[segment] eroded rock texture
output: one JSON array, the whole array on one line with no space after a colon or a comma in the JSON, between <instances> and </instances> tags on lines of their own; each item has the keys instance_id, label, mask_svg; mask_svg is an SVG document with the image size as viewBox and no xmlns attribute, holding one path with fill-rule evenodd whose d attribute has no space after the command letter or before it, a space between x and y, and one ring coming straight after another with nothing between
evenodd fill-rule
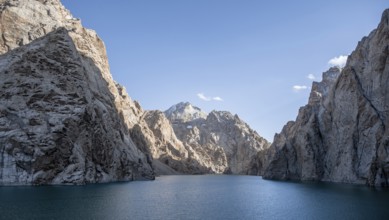
<instances>
[{"instance_id":1,"label":"eroded rock texture","mask_svg":"<svg viewBox=\"0 0 389 220\"><path fill-rule=\"evenodd\" d=\"M0 56L0 77L5 80L0 81L0 135L1 161L0 178L3 184L50 184L73 183L77 184L137 179L141 177L152 178L152 171L145 155L138 150L130 139L128 130L115 106L114 99L103 78L95 81L99 84L88 83L91 76L96 79L99 75L99 71L92 61L86 63L75 47L66 29L61 28L40 39Z\"/></svg>"},{"instance_id":2,"label":"eroded rock texture","mask_svg":"<svg viewBox=\"0 0 389 220\"><path fill-rule=\"evenodd\" d=\"M273 152L268 166L265 173L265 178L278 179L319 180L337 182L355 183L380 186L388 186L389 162L389 135L388 131L389 121L389 58L389 9L383 13L382 19L377 29L359 42L357 48L349 57L345 68L339 73L333 69L323 75L323 83L314 83L309 104L301 109L295 122L290 122L286 125L281 133L276 136L271 148Z\"/></svg>"},{"instance_id":3,"label":"eroded rock texture","mask_svg":"<svg viewBox=\"0 0 389 220\"><path fill-rule=\"evenodd\" d=\"M74 18L61 4L59 0L46 1L40 0L1 0L0 5L0 54L0 75L1 79L0 84L0 184L76 184L154 178L150 158L137 148L131 139L128 129L138 122L138 104L129 99L124 89L112 80L104 45L94 31L83 28L80 21Z\"/></svg>"}]
</instances>

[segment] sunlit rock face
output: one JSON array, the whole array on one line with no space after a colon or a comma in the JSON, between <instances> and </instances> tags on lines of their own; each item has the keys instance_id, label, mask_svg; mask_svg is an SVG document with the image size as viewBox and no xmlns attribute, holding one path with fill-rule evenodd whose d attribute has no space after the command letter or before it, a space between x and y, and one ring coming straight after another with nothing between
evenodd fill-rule
<instances>
[{"instance_id":1,"label":"sunlit rock face","mask_svg":"<svg viewBox=\"0 0 389 220\"><path fill-rule=\"evenodd\" d=\"M181 141L191 154L196 155L197 160L206 167L209 167L212 172L217 173L242 174L249 174L254 175L259 174L262 170L262 163L257 160L259 153L268 148L269 144L265 139L261 137L236 115L223 111L213 111L207 115L197 107L193 106L189 103L180 103L173 106L165 112L166 117L169 119L173 126L174 131L180 141Z\"/></svg>"},{"instance_id":2,"label":"sunlit rock face","mask_svg":"<svg viewBox=\"0 0 389 220\"><path fill-rule=\"evenodd\" d=\"M139 123L133 126L131 130L131 136L138 147L149 153L154 160L153 163L153 167L155 168L156 174L161 175L184 174L203 174L212 173L211 166L213 164L207 164L201 163L201 157L191 149L186 147L177 137L170 122L161 111L144 111L139 120Z\"/></svg>"},{"instance_id":3,"label":"sunlit rock face","mask_svg":"<svg viewBox=\"0 0 389 220\"><path fill-rule=\"evenodd\" d=\"M0 184L78 184L154 178L151 157L146 155L132 141L129 130L137 123L140 116L140 106L129 98L124 88L114 82L110 73L104 44L94 31L83 28L80 21L72 16L61 4L59 0L44 1L40 0L1 0L0 5L0 55L0 95Z\"/></svg>"},{"instance_id":4,"label":"sunlit rock face","mask_svg":"<svg viewBox=\"0 0 389 220\"><path fill-rule=\"evenodd\" d=\"M388 186L389 162L388 152L389 148L389 135L388 131L389 119L389 37L389 10L386 10L378 27L366 37L359 42L357 48L349 57L346 65L340 73L334 68L323 75L323 81L319 83L314 83L308 105L300 109L299 114L295 122L289 122L280 134L276 135L271 148L273 152L268 166L265 173L265 178L276 179L317 180L336 182L355 183L379 186Z\"/></svg>"},{"instance_id":5,"label":"sunlit rock face","mask_svg":"<svg viewBox=\"0 0 389 220\"><path fill-rule=\"evenodd\" d=\"M180 103L173 106L164 112L156 111L148 111L140 110L142 116L139 118L138 123L131 128L131 136L137 146L145 152L146 152L154 158L153 165L157 174L163 175L176 174L246 174L256 175L262 173L264 155L263 151L269 147L269 143L261 137L237 116L232 115L228 112L219 112L215 111L208 114L202 111L200 108L193 106L189 103Z\"/></svg>"}]
</instances>

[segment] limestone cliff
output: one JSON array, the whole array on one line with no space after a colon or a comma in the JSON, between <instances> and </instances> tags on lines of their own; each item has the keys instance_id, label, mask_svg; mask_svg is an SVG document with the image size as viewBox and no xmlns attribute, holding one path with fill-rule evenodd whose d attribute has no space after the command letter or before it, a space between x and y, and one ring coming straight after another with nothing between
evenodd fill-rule
<instances>
[{"instance_id":1,"label":"limestone cliff","mask_svg":"<svg viewBox=\"0 0 389 220\"><path fill-rule=\"evenodd\" d=\"M114 82L110 73L104 44L94 31L83 28L80 21L72 16L61 4L59 0L0 0L0 55L0 78L0 162L0 184L78 184L147 178L152 179L154 175L151 166L151 159L137 148L130 137L129 131L138 121L141 114L137 103L130 100L123 87Z\"/></svg>"},{"instance_id":2,"label":"limestone cliff","mask_svg":"<svg viewBox=\"0 0 389 220\"><path fill-rule=\"evenodd\" d=\"M389 132L388 128L389 122L389 44L389 9L383 13L382 19L377 29L361 40L356 49L349 57L346 65L340 74L331 69L331 74L324 75L322 83L313 85L309 104L301 109L295 122L289 122L280 134L276 135L271 148L274 152L265 173L264 177L274 179L320 180L324 181L354 183L371 185L388 186L389 162ZM329 80L328 76L335 76Z\"/></svg>"}]
</instances>

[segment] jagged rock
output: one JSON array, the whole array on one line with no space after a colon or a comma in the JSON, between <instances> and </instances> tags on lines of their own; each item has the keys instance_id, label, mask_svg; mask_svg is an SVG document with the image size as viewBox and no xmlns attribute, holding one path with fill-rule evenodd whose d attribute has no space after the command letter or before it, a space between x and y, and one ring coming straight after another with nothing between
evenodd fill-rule
<instances>
[{"instance_id":1,"label":"jagged rock","mask_svg":"<svg viewBox=\"0 0 389 220\"><path fill-rule=\"evenodd\" d=\"M139 120L139 123L134 126L131 130L131 136L137 146L152 155L154 160L153 165L158 175L185 174L203 174L214 173L212 168L215 164L211 161L204 161L204 158L191 148L187 146L178 139L169 120L165 116L163 112L157 111L144 111L142 116Z\"/></svg>"},{"instance_id":2,"label":"jagged rock","mask_svg":"<svg viewBox=\"0 0 389 220\"><path fill-rule=\"evenodd\" d=\"M236 116L234 116L227 112L213 112L209 114L204 113L198 108L193 106L189 103L179 103L163 113L159 111L143 111L140 107L139 111L142 116L139 118L138 123L131 128L131 136L135 143L142 151L146 152L153 157L154 161L153 165L156 170L156 173L161 175L182 173L183 174L204 174L215 173L252 174L256 175L262 171L262 162L258 163L257 157L265 158L260 152L270 145Z\"/></svg>"},{"instance_id":3,"label":"jagged rock","mask_svg":"<svg viewBox=\"0 0 389 220\"><path fill-rule=\"evenodd\" d=\"M177 139L170 122L166 118L162 112L158 111L145 111L139 121L131 130L131 135L137 146L148 152L154 160L153 165L159 175L167 175L181 173L190 174L205 173L205 170L201 171L200 166L196 164L191 164L189 157L189 153L182 143L182 142ZM170 169L163 168L165 167L170 167Z\"/></svg>"},{"instance_id":4,"label":"jagged rock","mask_svg":"<svg viewBox=\"0 0 389 220\"><path fill-rule=\"evenodd\" d=\"M80 21L74 18L61 4L59 0L0 0L0 9L1 34L0 43L0 64L0 75L3 80L0 83L0 184L78 184L147 178L152 179L154 175L150 165L151 159L138 149L131 140L128 129L133 127L138 121L141 113L139 104L130 100L124 88L114 82L110 73L104 45L94 31L83 28Z\"/></svg>"},{"instance_id":5,"label":"jagged rock","mask_svg":"<svg viewBox=\"0 0 389 220\"><path fill-rule=\"evenodd\" d=\"M272 146L273 152L264 176L266 178L281 179L317 180L336 182L355 183L380 186L388 186L389 162L389 133L388 129L389 121L389 36L389 9L383 13L382 19L377 29L359 43L356 49L349 57L346 65L340 74L334 74L329 79L325 73L323 83L313 85L309 104L301 109L295 122L288 123L280 134L276 135Z\"/></svg>"},{"instance_id":6,"label":"jagged rock","mask_svg":"<svg viewBox=\"0 0 389 220\"><path fill-rule=\"evenodd\" d=\"M108 84L108 88L115 98L115 104L117 108L123 116L126 123L129 128L138 123L142 113L139 104L131 100L126 92L125 88L115 82L112 78L109 67L105 46L103 42L94 31L83 27L80 20L73 17L71 13L61 4L60 0L2 0L0 3L0 17L1 27L0 32L1 36L0 41L0 55L22 45L27 44L33 40L43 36L61 27L66 28L77 49L82 56L83 62L93 62L96 67L99 71L99 75L96 76L92 74L89 78L90 82L94 84ZM104 81L99 81L102 75Z\"/></svg>"},{"instance_id":7,"label":"jagged rock","mask_svg":"<svg viewBox=\"0 0 389 220\"><path fill-rule=\"evenodd\" d=\"M0 81L0 101L1 105L0 114L0 184L78 184L147 178L152 178L152 170L145 157L135 146L130 139L128 130L114 104L114 99L107 86L96 87L90 83L88 78L92 75L98 75L98 70L92 62L84 63L81 56L75 47L66 29L61 28L40 39L0 56L0 77L5 80ZM105 82L101 77L100 81Z\"/></svg>"},{"instance_id":8,"label":"jagged rock","mask_svg":"<svg viewBox=\"0 0 389 220\"><path fill-rule=\"evenodd\" d=\"M198 108L193 106L189 103L180 103L165 111L165 114L172 123L175 132L179 140L183 142L189 152L193 152L199 155L200 164L210 168L215 173L250 174L256 175L261 172L262 168L256 159L261 151L268 148L269 144L265 139L261 137L236 115L232 115L231 113L222 111L213 111L207 115Z\"/></svg>"}]
</instances>

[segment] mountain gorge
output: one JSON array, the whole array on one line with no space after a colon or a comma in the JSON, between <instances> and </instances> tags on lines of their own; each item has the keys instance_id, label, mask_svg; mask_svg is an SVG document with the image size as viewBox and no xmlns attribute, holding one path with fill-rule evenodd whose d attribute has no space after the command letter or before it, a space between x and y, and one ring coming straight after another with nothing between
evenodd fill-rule
<instances>
[{"instance_id":1,"label":"mountain gorge","mask_svg":"<svg viewBox=\"0 0 389 220\"><path fill-rule=\"evenodd\" d=\"M0 0L0 185L86 184L118 181L151 180L157 175L206 174L262 175L268 179L319 181L365 184L372 186L389 186L389 26L389 9L384 12L379 26L367 37L363 38L350 56L344 68L333 67L323 73L322 81L313 83L308 104L300 109L296 120L287 123L271 145L238 116L226 111L212 111L207 113L187 102L178 103L165 111L153 110L144 110L138 102L131 99L125 88L112 79L104 43L93 30L86 29L58 0Z\"/></svg>"},{"instance_id":2,"label":"mountain gorge","mask_svg":"<svg viewBox=\"0 0 389 220\"><path fill-rule=\"evenodd\" d=\"M82 184L143 179L154 179L155 174L199 174L215 173L257 174L259 169L256 157L258 151L267 147L268 143L237 117L227 112L213 112L208 115L186 103L184 108L189 107L195 112L180 112L179 105L175 111L144 111L139 103L131 99L124 88L112 79L104 44L94 31L84 28L80 20L75 18L64 8L59 0L0 0L0 22L1 26L0 53L0 119L0 185ZM200 123L197 119L205 120Z\"/></svg>"},{"instance_id":3,"label":"mountain gorge","mask_svg":"<svg viewBox=\"0 0 389 220\"><path fill-rule=\"evenodd\" d=\"M369 36L362 39L355 50L349 57L346 65L341 72L333 69L323 75L323 83L314 83L308 105L300 109L296 122L289 122L284 128L281 133L276 136L271 148L275 151L271 155L269 164L265 172L264 178L274 179L313 180L336 182L364 184L372 186L388 186L389 162L388 152L389 148L388 129L389 97L388 93L389 77L389 10L385 10L380 23L376 30L372 31Z\"/></svg>"}]
</instances>

